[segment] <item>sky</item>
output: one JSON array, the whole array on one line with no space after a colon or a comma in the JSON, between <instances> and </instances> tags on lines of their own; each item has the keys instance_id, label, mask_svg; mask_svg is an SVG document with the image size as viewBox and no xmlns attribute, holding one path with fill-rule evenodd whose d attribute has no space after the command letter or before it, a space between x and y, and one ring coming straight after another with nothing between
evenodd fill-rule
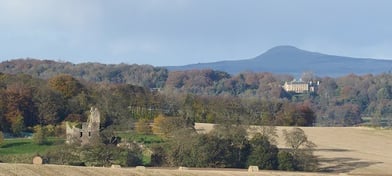
<instances>
[{"instance_id":1,"label":"sky","mask_svg":"<svg viewBox=\"0 0 392 176\"><path fill-rule=\"evenodd\" d=\"M291 45L306 50L336 55L367 58L392 59L392 0L329 0L325 1L311 0L109 0L0 0L0 61L22 58L46 59L60 61L68 61L73 63L94 62L109 64L125 63L130 64L148 64L156 66L171 66L229 60L249 59L259 55L273 47L281 45Z\"/></svg>"}]
</instances>

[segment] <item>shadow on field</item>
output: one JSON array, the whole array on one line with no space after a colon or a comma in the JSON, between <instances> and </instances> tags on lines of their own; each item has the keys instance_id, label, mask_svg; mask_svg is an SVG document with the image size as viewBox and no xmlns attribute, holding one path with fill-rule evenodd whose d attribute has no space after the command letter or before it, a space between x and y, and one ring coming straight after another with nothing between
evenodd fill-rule
<instances>
[{"instance_id":1,"label":"shadow on field","mask_svg":"<svg viewBox=\"0 0 392 176\"><path fill-rule=\"evenodd\" d=\"M14 142L16 143L11 143L2 145L1 148L7 148L19 146L28 144L31 142Z\"/></svg>"},{"instance_id":2,"label":"shadow on field","mask_svg":"<svg viewBox=\"0 0 392 176\"><path fill-rule=\"evenodd\" d=\"M375 164L379 164L383 162L373 162L360 160L355 158L341 157L337 157L335 158L319 158L319 162L327 165L328 166L320 168L320 171L323 172L332 172L347 173L354 170L359 168L363 168L368 167Z\"/></svg>"},{"instance_id":3,"label":"shadow on field","mask_svg":"<svg viewBox=\"0 0 392 176\"><path fill-rule=\"evenodd\" d=\"M353 150L343 149L339 149L335 148L333 149L314 149L314 151L318 151L331 152L348 152Z\"/></svg>"}]
</instances>

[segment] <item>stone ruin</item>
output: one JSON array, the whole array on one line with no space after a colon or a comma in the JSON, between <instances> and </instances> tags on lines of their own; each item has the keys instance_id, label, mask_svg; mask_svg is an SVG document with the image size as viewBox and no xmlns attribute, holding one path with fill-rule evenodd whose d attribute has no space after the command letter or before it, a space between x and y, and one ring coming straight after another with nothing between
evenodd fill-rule
<instances>
[{"instance_id":1,"label":"stone ruin","mask_svg":"<svg viewBox=\"0 0 392 176\"><path fill-rule=\"evenodd\" d=\"M76 127L76 124L72 124L68 122L66 124L66 143L69 144L75 144L75 143L83 145L90 144L93 140L97 140L99 138L100 122L100 113L97 108L93 107L91 107L90 113L87 122L83 122L81 126L81 128Z\"/></svg>"}]
</instances>

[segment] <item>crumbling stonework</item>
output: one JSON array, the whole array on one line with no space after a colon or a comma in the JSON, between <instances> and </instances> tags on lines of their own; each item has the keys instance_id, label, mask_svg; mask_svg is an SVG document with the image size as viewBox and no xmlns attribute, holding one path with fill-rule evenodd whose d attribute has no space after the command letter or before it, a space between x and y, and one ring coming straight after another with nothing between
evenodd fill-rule
<instances>
[{"instance_id":1,"label":"crumbling stonework","mask_svg":"<svg viewBox=\"0 0 392 176\"><path fill-rule=\"evenodd\" d=\"M87 122L83 122L81 128L76 128L76 124L72 124L68 122L66 124L66 138L67 136L66 143L69 144L79 144L83 145L90 144L93 140L97 140L99 138L100 120L100 114L97 108L93 107L91 107L90 114L88 118Z\"/></svg>"}]
</instances>

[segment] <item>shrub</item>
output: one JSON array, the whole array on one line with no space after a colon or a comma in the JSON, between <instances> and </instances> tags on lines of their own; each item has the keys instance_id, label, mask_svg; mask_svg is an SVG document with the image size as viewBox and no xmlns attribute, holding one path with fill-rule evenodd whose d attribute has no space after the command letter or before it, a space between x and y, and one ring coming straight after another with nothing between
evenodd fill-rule
<instances>
[{"instance_id":1,"label":"shrub","mask_svg":"<svg viewBox=\"0 0 392 176\"><path fill-rule=\"evenodd\" d=\"M292 171L296 170L296 163L294 157L288 152L284 151L280 151L278 154L278 168L279 170Z\"/></svg>"},{"instance_id":2,"label":"shrub","mask_svg":"<svg viewBox=\"0 0 392 176\"><path fill-rule=\"evenodd\" d=\"M135 123L135 129L138 134L152 134L152 130L149 124L149 120L145 119L139 119L138 122Z\"/></svg>"},{"instance_id":3,"label":"shrub","mask_svg":"<svg viewBox=\"0 0 392 176\"><path fill-rule=\"evenodd\" d=\"M0 146L4 141L4 136L1 130L0 132Z\"/></svg>"},{"instance_id":4,"label":"shrub","mask_svg":"<svg viewBox=\"0 0 392 176\"><path fill-rule=\"evenodd\" d=\"M261 169L277 169L278 167L278 160L277 155L278 153L278 149L275 145L271 145L268 139L268 138L265 137L261 135L257 135L250 140L251 146L251 152L248 158L248 165L256 165Z\"/></svg>"},{"instance_id":5,"label":"shrub","mask_svg":"<svg viewBox=\"0 0 392 176\"><path fill-rule=\"evenodd\" d=\"M46 129L43 127L38 125L34 127L33 141L35 144L42 145L47 143L46 134Z\"/></svg>"}]
</instances>

